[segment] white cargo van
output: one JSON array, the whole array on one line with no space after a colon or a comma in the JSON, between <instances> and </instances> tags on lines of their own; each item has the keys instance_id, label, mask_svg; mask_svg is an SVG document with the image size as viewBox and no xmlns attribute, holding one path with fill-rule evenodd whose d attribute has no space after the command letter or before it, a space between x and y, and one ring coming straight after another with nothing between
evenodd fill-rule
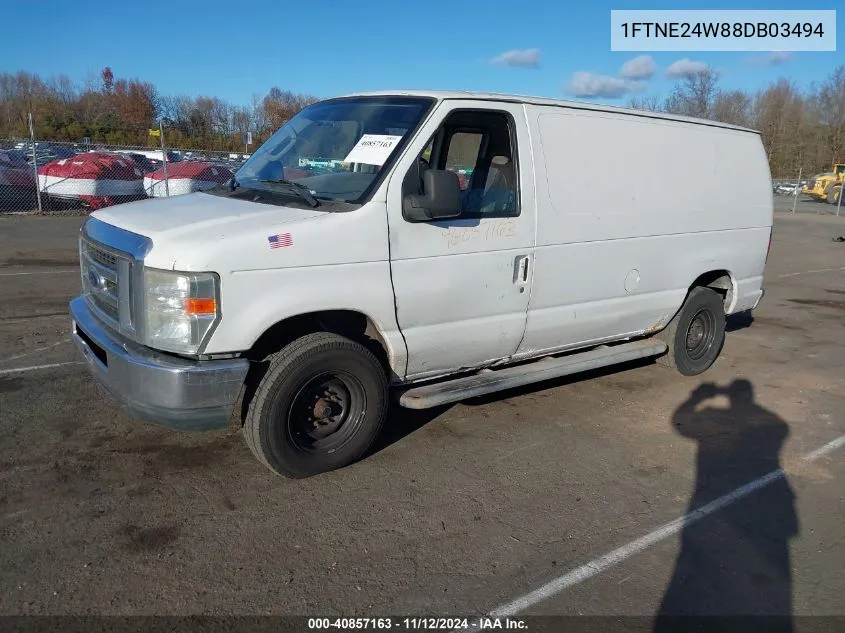
<instances>
[{"instance_id":1,"label":"white cargo van","mask_svg":"<svg viewBox=\"0 0 845 633\"><path fill-rule=\"evenodd\" d=\"M132 415L180 430L205 430L240 422L248 446L265 466L280 474L300 478L348 464L362 457L388 420L388 393L395 392L402 407L426 408L524 384L640 358L655 357L689 377L709 368L722 350L726 315L755 308L760 300L773 218L772 184L765 153L758 133L719 123L577 103L511 96L462 93L368 93L326 100L307 107L264 143L225 186L206 192L121 205L94 212L81 229L82 294L71 302L74 338L97 378Z\"/></svg>"}]
</instances>

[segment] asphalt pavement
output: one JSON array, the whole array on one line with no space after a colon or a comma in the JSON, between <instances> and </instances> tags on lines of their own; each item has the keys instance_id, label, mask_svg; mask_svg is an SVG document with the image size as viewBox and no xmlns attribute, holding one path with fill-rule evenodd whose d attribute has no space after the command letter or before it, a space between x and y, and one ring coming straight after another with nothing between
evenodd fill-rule
<instances>
[{"instance_id":1,"label":"asphalt pavement","mask_svg":"<svg viewBox=\"0 0 845 633\"><path fill-rule=\"evenodd\" d=\"M431 411L392 411L386 434L373 454L349 468L297 482L276 477L255 461L235 429L207 434L180 434L129 420L90 378L69 340L67 302L79 289L75 234L83 218L11 216L0 222L0 614L125 614L474 615L491 612L557 615L653 615L658 612L845 614L845 485L845 353L845 245L832 239L845 233L845 219L807 211L777 214L766 278L766 296L751 320L732 319L723 355L713 369L698 378L685 378L650 362L542 384Z\"/></svg>"}]
</instances>

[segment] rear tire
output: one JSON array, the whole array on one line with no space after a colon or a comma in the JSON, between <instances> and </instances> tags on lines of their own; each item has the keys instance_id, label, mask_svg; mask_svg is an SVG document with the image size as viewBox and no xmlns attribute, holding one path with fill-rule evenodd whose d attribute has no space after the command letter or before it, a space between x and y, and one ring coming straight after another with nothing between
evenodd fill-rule
<instances>
[{"instance_id":1,"label":"rear tire","mask_svg":"<svg viewBox=\"0 0 845 633\"><path fill-rule=\"evenodd\" d=\"M375 355L360 343L336 334L321 332L301 337L268 357L269 366L250 401L242 430L247 444L259 461L275 473L291 478L303 478L343 467L360 459L370 447L383 426L388 405L388 385L385 372Z\"/></svg>"},{"instance_id":2,"label":"rear tire","mask_svg":"<svg viewBox=\"0 0 845 633\"><path fill-rule=\"evenodd\" d=\"M691 290L681 309L666 328L657 337L668 344L668 353L658 359L659 364L677 369L683 376L695 376L709 369L718 357L723 346L725 334L725 317L723 297L711 288L697 287Z\"/></svg>"}]
</instances>

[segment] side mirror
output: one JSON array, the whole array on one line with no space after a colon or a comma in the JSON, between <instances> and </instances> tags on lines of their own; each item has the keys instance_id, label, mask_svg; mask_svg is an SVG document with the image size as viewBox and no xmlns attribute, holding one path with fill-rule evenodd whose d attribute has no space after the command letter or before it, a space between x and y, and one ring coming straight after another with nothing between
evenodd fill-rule
<instances>
[{"instance_id":1,"label":"side mirror","mask_svg":"<svg viewBox=\"0 0 845 633\"><path fill-rule=\"evenodd\" d=\"M406 195L403 201L403 216L410 221L426 221L458 217L461 211L461 192L457 173L446 170L435 170L429 169L424 171L422 179L425 193Z\"/></svg>"}]
</instances>

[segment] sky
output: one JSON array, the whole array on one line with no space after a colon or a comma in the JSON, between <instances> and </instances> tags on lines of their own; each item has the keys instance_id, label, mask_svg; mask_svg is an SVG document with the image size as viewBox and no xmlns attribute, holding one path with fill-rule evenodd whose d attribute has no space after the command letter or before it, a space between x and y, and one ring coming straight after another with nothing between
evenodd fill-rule
<instances>
[{"instance_id":1,"label":"sky","mask_svg":"<svg viewBox=\"0 0 845 633\"><path fill-rule=\"evenodd\" d=\"M844 36L838 33L837 51L782 54L730 52L709 53L683 52L635 53L610 51L610 9L736 9L734 2L685 2L533 0L529 2L487 0L483 3L433 0L426 2L371 0L364 2L293 2L277 0L218 1L173 0L167 3L103 2L99 0L30 0L4 3L0 72L30 71L45 76L64 74L80 82L109 65L117 78L135 78L153 82L162 95L217 96L236 104L248 104L254 95L261 97L273 86L322 98L359 91L399 89L450 89L488 91L623 104L633 96L667 96L678 73L710 65L720 73L720 87L753 91L779 78L787 77L803 88L826 77L837 64L845 64ZM810 0L744 0L742 9L834 9L838 3Z\"/></svg>"}]
</instances>

